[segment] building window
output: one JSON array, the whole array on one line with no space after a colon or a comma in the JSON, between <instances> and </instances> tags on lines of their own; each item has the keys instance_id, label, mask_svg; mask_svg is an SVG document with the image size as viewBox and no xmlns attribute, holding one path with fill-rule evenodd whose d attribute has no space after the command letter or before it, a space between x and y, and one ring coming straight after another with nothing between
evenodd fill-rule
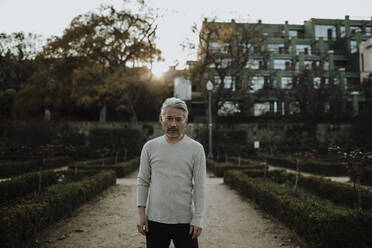
<instances>
[{"instance_id":1,"label":"building window","mask_svg":"<svg viewBox=\"0 0 372 248\"><path fill-rule=\"evenodd\" d=\"M288 33L289 33L289 37L297 37L298 36L298 32L295 30L289 30Z\"/></svg>"},{"instance_id":2,"label":"building window","mask_svg":"<svg viewBox=\"0 0 372 248\"><path fill-rule=\"evenodd\" d=\"M228 50L225 48L229 45L225 43L211 42L210 45L210 47L212 51L217 53L217 52L226 54L227 52L228 54Z\"/></svg>"},{"instance_id":3,"label":"building window","mask_svg":"<svg viewBox=\"0 0 372 248\"><path fill-rule=\"evenodd\" d=\"M284 48L284 44L268 44L267 47L268 51L273 51L271 52L277 53L282 52Z\"/></svg>"},{"instance_id":4,"label":"building window","mask_svg":"<svg viewBox=\"0 0 372 248\"><path fill-rule=\"evenodd\" d=\"M254 76L252 77L251 86L251 92L255 92L263 88L264 84L264 77L260 76Z\"/></svg>"},{"instance_id":5,"label":"building window","mask_svg":"<svg viewBox=\"0 0 372 248\"><path fill-rule=\"evenodd\" d=\"M313 80L314 88L316 88L316 89L320 87L321 82L321 78L319 77L314 77Z\"/></svg>"},{"instance_id":6,"label":"building window","mask_svg":"<svg viewBox=\"0 0 372 248\"><path fill-rule=\"evenodd\" d=\"M311 55L311 45L296 45L296 55L299 55L301 52L307 55Z\"/></svg>"},{"instance_id":7,"label":"building window","mask_svg":"<svg viewBox=\"0 0 372 248\"><path fill-rule=\"evenodd\" d=\"M292 86L292 78L290 77L282 77L281 80L281 88L284 89L290 89Z\"/></svg>"},{"instance_id":8,"label":"building window","mask_svg":"<svg viewBox=\"0 0 372 248\"><path fill-rule=\"evenodd\" d=\"M270 102L264 102L262 103L255 103L254 106L254 116L260 116L270 112Z\"/></svg>"},{"instance_id":9,"label":"building window","mask_svg":"<svg viewBox=\"0 0 372 248\"><path fill-rule=\"evenodd\" d=\"M372 28L370 27L366 27L365 31L367 36L368 34L369 36L372 35Z\"/></svg>"},{"instance_id":10,"label":"building window","mask_svg":"<svg viewBox=\"0 0 372 248\"><path fill-rule=\"evenodd\" d=\"M361 27L357 26L350 26L350 30L352 34L356 33L357 32L361 32L362 31Z\"/></svg>"},{"instance_id":11,"label":"building window","mask_svg":"<svg viewBox=\"0 0 372 248\"><path fill-rule=\"evenodd\" d=\"M304 61L304 68L307 69L312 69L312 67L313 61Z\"/></svg>"},{"instance_id":12,"label":"building window","mask_svg":"<svg viewBox=\"0 0 372 248\"><path fill-rule=\"evenodd\" d=\"M246 68L255 69L260 69L260 62L263 62L260 60L251 60L247 62Z\"/></svg>"},{"instance_id":13,"label":"building window","mask_svg":"<svg viewBox=\"0 0 372 248\"><path fill-rule=\"evenodd\" d=\"M351 40L350 43L350 50L352 54L356 53L358 51L357 46L357 42L353 40Z\"/></svg>"},{"instance_id":14,"label":"building window","mask_svg":"<svg viewBox=\"0 0 372 248\"><path fill-rule=\"evenodd\" d=\"M315 36L316 40L319 40L320 37L323 37L324 40L331 40L336 38L336 27L332 25L315 25Z\"/></svg>"},{"instance_id":15,"label":"building window","mask_svg":"<svg viewBox=\"0 0 372 248\"><path fill-rule=\"evenodd\" d=\"M274 69L283 70L289 70L290 66L291 60L280 60L276 59L275 61L274 59Z\"/></svg>"}]
</instances>

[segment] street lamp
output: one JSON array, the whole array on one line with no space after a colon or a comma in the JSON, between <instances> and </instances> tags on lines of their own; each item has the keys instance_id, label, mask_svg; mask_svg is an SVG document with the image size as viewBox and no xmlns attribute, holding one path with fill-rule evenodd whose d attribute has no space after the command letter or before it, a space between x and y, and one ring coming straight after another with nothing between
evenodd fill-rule
<instances>
[{"instance_id":1,"label":"street lamp","mask_svg":"<svg viewBox=\"0 0 372 248\"><path fill-rule=\"evenodd\" d=\"M208 81L206 85L206 86L208 93L208 129L209 145L208 154L208 158L213 158L212 143L212 97L213 83L210 81Z\"/></svg>"}]
</instances>

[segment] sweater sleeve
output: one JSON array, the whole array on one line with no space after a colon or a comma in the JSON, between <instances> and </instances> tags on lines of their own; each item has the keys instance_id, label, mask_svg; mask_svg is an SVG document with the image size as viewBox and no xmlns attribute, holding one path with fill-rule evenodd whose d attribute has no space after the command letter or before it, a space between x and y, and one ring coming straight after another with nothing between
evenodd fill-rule
<instances>
[{"instance_id":1,"label":"sweater sleeve","mask_svg":"<svg viewBox=\"0 0 372 248\"><path fill-rule=\"evenodd\" d=\"M137 206L142 206L146 207L147 199L148 195L148 191L151 179L151 172L147 145L145 144L142 149L141 154L140 161L140 165L139 172L137 178Z\"/></svg>"},{"instance_id":2,"label":"sweater sleeve","mask_svg":"<svg viewBox=\"0 0 372 248\"><path fill-rule=\"evenodd\" d=\"M203 228L203 220L205 200L206 168L206 160L204 150L200 144L200 147L196 157L195 156L193 173L194 181L194 186L193 199L195 208L192 220L191 221L191 225Z\"/></svg>"}]
</instances>

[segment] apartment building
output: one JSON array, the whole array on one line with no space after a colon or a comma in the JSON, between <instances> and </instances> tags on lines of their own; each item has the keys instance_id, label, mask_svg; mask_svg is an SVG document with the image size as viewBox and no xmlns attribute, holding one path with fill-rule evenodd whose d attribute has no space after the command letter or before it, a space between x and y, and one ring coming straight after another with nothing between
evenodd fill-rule
<instances>
[{"instance_id":1,"label":"apartment building","mask_svg":"<svg viewBox=\"0 0 372 248\"><path fill-rule=\"evenodd\" d=\"M372 63L371 59L372 43L372 18L368 20L355 20L346 15L344 19L321 19L313 18L300 25L289 24L286 20L285 24L266 24L259 21L255 23L238 23L233 20L229 22L217 22L220 29L231 29L238 34L249 27L255 26L262 37L261 46L257 49L248 45L246 49L251 49L253 54L249 59L243 69L239 74L240 83L250 85L253 94L263 88L266 84L270 84L279 89L290 89L293 77L305 70L322 71L321 77L314 77L314 83L335 81L345 92L345 102L354 114L358 114L360 101L366 101L359 94L361 79L371 69ZM266 111L278 112L284 115L294 112L289 102L281 102L271 97L267 99L263 98L257 100L252 110L251 115L259 115ZM225 48L232 44L223 44L218 41L218 37L213 37L210 41L208 52L227 53ZM226 75L222 81L224 88L229 88L234 91L237 86L237 78L233 75ZM208 65L208 75L204 80L210 80L216 85L220 84L220 80L213 65ZM206 19L203 23L202 32L210 23ZM223 60L228 64L231 59L227 57ZM200 53L199 61L206 54ZM206 90L201 88L195 91L201 91Z\"/></svg>"}]
</instances>

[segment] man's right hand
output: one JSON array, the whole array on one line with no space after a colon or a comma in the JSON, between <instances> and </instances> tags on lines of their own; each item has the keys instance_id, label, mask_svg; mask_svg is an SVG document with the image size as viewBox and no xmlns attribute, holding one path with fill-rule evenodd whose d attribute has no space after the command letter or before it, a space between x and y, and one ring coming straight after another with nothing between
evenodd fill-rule
<instances>
[{"instance_id":1,"label":"man's right hand","mask_svg":"<svg viewBox=\"0 0 372 248\"><path fill-rule=\"evenodd\" d=\"M143 235L145 235L146 234L144 233L149 231L148 224L148 220L145 214L145 208L143 207L138 207L139 213L139 220L137 226L138 232L142 234Z\"/></svg>"}]
</instances>

